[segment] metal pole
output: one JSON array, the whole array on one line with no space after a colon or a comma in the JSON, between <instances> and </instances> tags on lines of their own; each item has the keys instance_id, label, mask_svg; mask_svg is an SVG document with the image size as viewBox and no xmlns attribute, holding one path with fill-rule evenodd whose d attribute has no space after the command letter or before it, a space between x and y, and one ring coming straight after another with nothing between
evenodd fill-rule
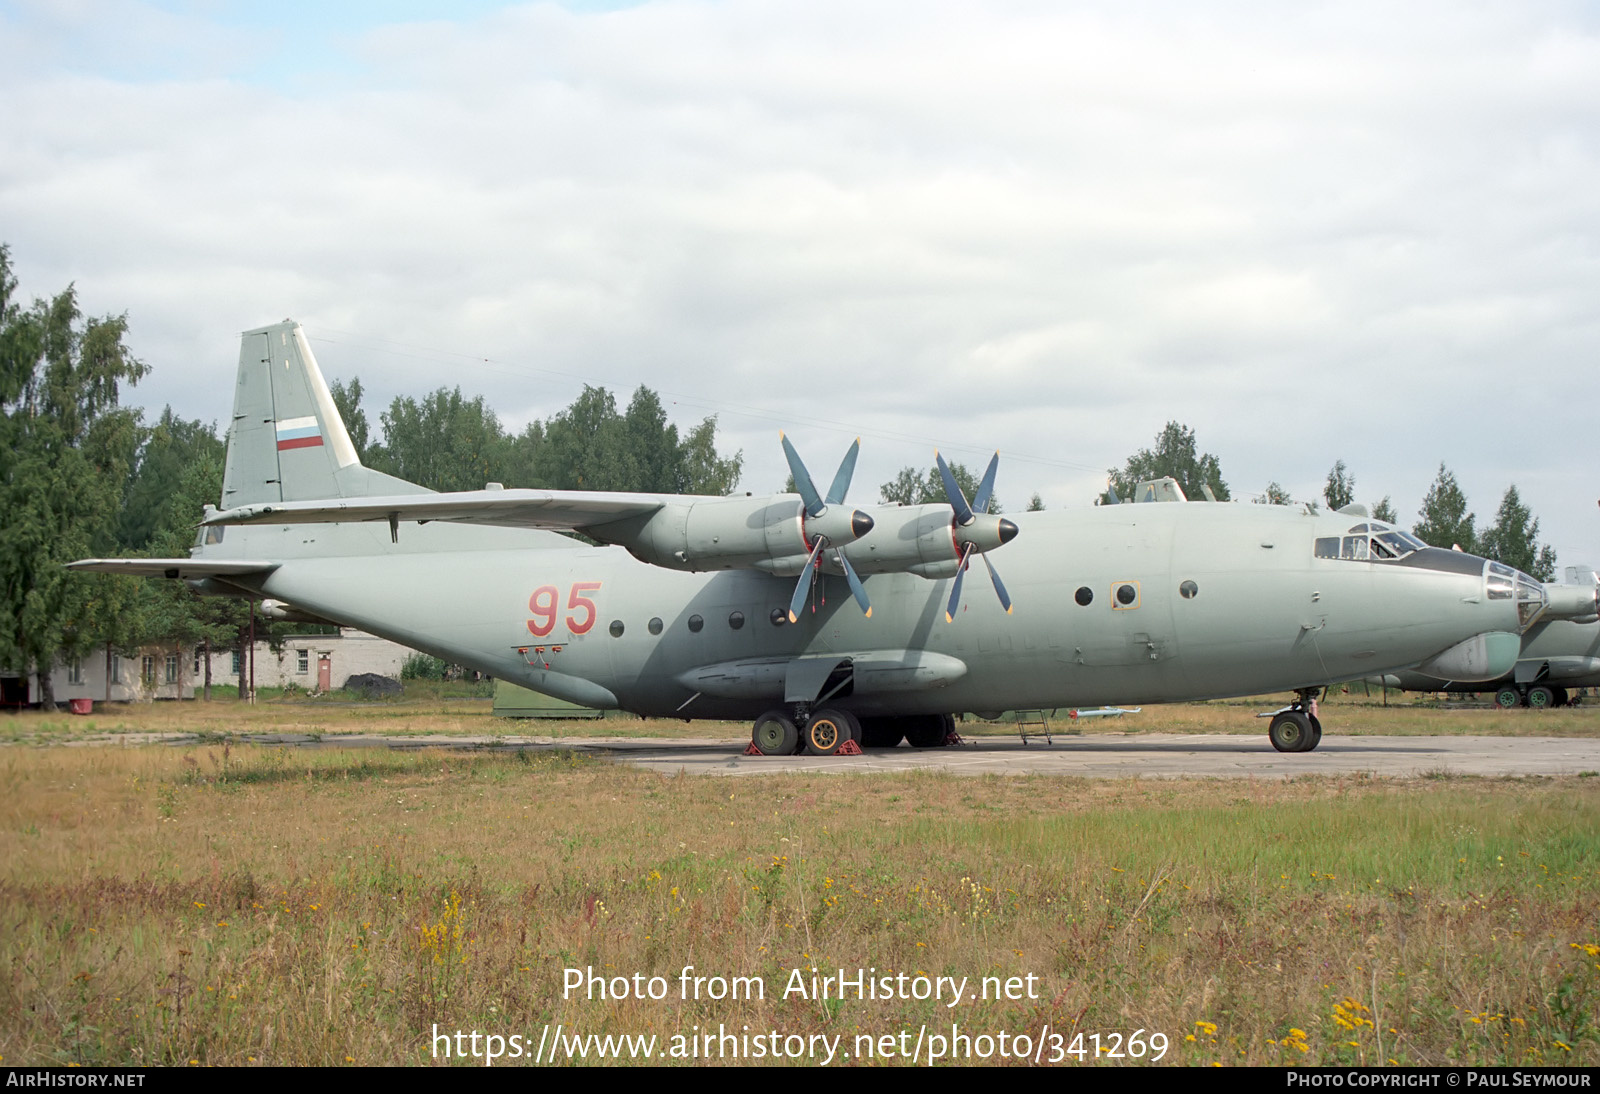
<instances>
[{"instance_id":1,"label":"metal pole","mask_svg":"<svg viewBox=\"0 0 1600 1094\"><path fill-rule=\"evenodd\" d=\"M251 598L250 603L249 636L249 702L254 704L256 692L254 665L255 628L255 601Z\"/></svg>"}]
</instances>

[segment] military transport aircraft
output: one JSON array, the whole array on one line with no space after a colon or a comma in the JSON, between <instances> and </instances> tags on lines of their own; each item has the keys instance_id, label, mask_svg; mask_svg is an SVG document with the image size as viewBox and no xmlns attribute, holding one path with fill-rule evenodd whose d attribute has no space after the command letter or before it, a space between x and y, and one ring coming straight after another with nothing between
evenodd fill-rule
<instances>
[{"instance_id":1,"label":"military transport aircraft","mask_svg":"<svg viewBox=\"0 0 1600 1094\"><path fill-rule=\"evenodd\" d=\"M1571 689L1600 686L1600 580L1593 570L1569 566L1565 583L1546 585L1550 610L1524 633L1519 657L1511 671L1488 681L1456 681L1408 669L1369 678L1370 683L1416 691L1471 693L1493 692L1496 705L1508 709L1521 705L1538 709L1567 705L1571 700Z\"/></svg>"},{"instance_id":2,"label":"military transport aircraft","mask_svg":"<svg viewBox=\"0 0 1600 1094\"><path fill-rule=\"evenodd\" d=\"M818 492L792 443L782 439L799 495L711 497L510 489L436 493L361 466L299 324L288 321L244 334L220 509L209 508L190 558L81 561L74 569L183 578L201 592L264 599L277 614L346 624L574 703L659 717L751 719L753 746L765 753L853 751L855 745L946 744L954 713L1176 701L1293 690L1297 699L1270 722L1269 739L1279 751L1310 751L1322 736L1314 702L1324 684L1409 668L1455 679L1492 679L1512 670L1522 633L1549 610L1544 585L1493 562L1428 546L1380 522L1286 507L1219 504L1121 505L1000 517L986 513L998 460L969 502L942 463L949 505L851 507L844 502L857 452L853 445L825 495ZM994 591L963 595L962 580L975 554L984 560ZM577 531L605 545L589 546L556 531Z\"/></svg>"}]
</instances>

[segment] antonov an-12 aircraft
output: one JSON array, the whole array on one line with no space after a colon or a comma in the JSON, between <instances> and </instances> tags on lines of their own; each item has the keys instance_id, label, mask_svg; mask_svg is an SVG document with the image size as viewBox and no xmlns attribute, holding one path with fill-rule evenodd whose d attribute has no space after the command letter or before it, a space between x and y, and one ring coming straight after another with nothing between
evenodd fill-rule
<instances>
[{"instance_id":1,"label":"antonov an-12 aircraft","mask_svg":"<svg viewBox=\"0 0 1600 1094\"><path fill-rule=\"evenodd\" d=\"M986 513L997 463L969 502L942 464L950 504L854 507L844 503L857 451L852 446L826 494L819 493L791 443L783 441L799 494L717 497L505 489L439 494L361 466L300 326L288 321L244 334L220 508L208 510L190 558L78 561L77 569L183 578L202 593L263 599L271 615L346 624L570 702L655 717L750 720L754 748L768 754L947 743L956 712L1136 704L1293 691L1296 700L1271 720L1268 738L1279 751L1310 751L1322 736L1314 702L1324 685L1409 668L1452 679L1492 679L1512 670L1523 632L1549 610L1542 584L1482 558L1429 547L1390 526L1349 513L1315 514L1299 508L1206 503L1113 505L1000 517ZM974 555L983 558L993 589L961 587ZM557 534L577 530L602 547Z\"/></svg>"}]
</instances>

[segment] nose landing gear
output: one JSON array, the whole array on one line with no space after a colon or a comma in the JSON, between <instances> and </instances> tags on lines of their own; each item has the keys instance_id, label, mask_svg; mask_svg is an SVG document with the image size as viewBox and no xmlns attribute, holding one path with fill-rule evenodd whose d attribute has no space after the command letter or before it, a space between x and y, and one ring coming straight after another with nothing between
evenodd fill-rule
<instances>
[{"instance_id":1,"label":"nose landing gear","mask_svg":"<svg viewBox=\"0 0 1600 1094\"><path fill-rule=\"evenodd\" d=\"M1322 727L1317 715L1317 701L1322 691L1321 687L1298 689L1296 701L1274 715L1269 725L1269 739L1274 749L1280 752L1309 752L1317 747L1322 737Z\"/></svg>"}]
</instances>

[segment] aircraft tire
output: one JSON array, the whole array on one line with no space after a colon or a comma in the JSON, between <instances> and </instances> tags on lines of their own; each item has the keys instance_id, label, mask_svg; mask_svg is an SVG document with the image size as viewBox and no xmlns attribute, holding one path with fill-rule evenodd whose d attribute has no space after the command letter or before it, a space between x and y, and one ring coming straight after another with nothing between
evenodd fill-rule
<instances>
[{"instance_id":1,"label":"aircraft tire","mask_svg":"<svg viewBox=\"0 0 1600 1094\"><path fill-rule=\"evenodd\" d=\"M893 717L869 717L859 719L861 723L862 736L859 742L863 748L885 749L898 747L904 735L900 719Z\"/></svg>"},{"instance_id":2,"label":"aircraft tire","mask_svg":"<svg viewBox=\"0 0 1600 1094\"><path fill-rule=\"evenodd\" d=\"M1320 744L1322 737L1322 726L1319 719L1314 715L1307 715L1312 729L1308 739L1308 743L1300 751L1309 752L1315 750Z\"/></svg>"},{"instance_id":3,"label":"aircraft tire","mask_svg":"<svg viewBox=\"0 0 1600 1094\"><path fill-rule=\"evenodd\" d=\"M754 724L752 738L755 747L765 755L792 755L798 750L800 737L799 732L793 721L781 712L771 711L758 718Z\"/></svg>"},{"instance_id":4,"label":"aircraft tire","mask_svg":"<svg viewBox=\"0 0 1600 1094\"><path fill-rule=\"evenodd\" d=\"M1515 687L1508 685L1497 690L1494 699L1496 706L1506 710L1513 709L1521 704L1522 697L1519 691Z\"/></svg>"},{"instance_id":5,"label":"aircraft tire","mask_svg":"<svg viewBox=\"0 0 1600 1094\"><path fill-rule=\"evenodd\" d=\"M1566 688L1557 686L1552 688L1555 696L1555 706L1560 707L1571 705L1571 700L1569 692Z\"/></svg>"},{"instance_id":6,"label":"aircraft tire","mask_svg":"<svg viewBox=\"0 0 1600 1094\"><path fill-rule=\"evenodd\" d=\"M1300 711L1288 710L1278 713L1271 721L1269 727L1269 739L1275 750L1285 753L1305 751L1312 737L1312 728L1309 716Z\"/></svg>"},{"instance_id":7,"label":"aircraft tire","mask_svg":"<svg viewBox=\"0 0 1600 1094\"><path fill-rule=\"evenodd\" d=\"M950 730L946 715L928 715L906 718L905 738L911 746L917 748L930 748L943 747L947 742Z\"/></svg>"},{"instance_id":8,"label":"aircraft tire","mask_svg":"<svg viewBox=\"0 0 1600 1094\"><path fill-rule=\"evenodd\" d=\"M851 740L852 716L834 709L824 709L813 714L807 723L804 735L804 750L807 755L835 755L847 740Z\"/></svg>"},{"instance_id":9,"label":"aircraft tire","mask_svg":"<svg viewBox=\"0 0 1600 1094\"><path fill-rule=\"evenodd\" d=\"M1536 685L1528 690L1527 701L1529 707L1535 709L1547 709L1555 705L1555 695L1551 688L1543 685Z\"/></svg>"}]
</instances>

